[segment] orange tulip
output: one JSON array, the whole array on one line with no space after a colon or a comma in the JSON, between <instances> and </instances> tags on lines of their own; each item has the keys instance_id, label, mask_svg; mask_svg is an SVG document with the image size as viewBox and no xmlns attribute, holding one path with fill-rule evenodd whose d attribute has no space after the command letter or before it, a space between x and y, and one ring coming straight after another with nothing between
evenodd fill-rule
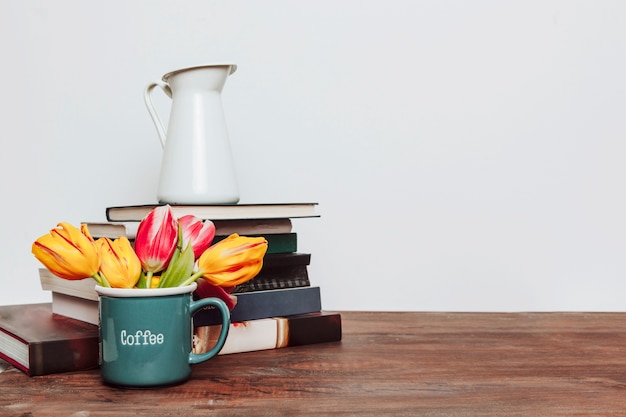
<instances>
[{"instance_id":1,"label":"orange tulip","mask_svg":"<svg viewBox=\"0 0 626 417\"><path fill-rule=\"evenodd\" d=\"M140 278L141 272L141 262L135 253L129 240L125 237L121 237L113 241L107 238L100 238L95 243L99 250L101 258L100 272L107 280L111 287L120 288L133 288Z\"/></svg>"},{"instance_id":2,"label":"orange tulip","mask_svg":"<svg viewBox=\"0 0 626 417\"><path fill-rule=\"evenodd\" d=\"M47 234L40 237L32 244L32 253L42 264L56 276L70 280L78 280L91 277L99 281L98 271L100 266L100 256L92 240L69 223L61 222Z\"/></svg>"},{"instance_id":3,"label":"orange tulip","mask_svg":"<svg viewBox=\"0 0 626 417\"><path fill-rule=\"evenodd\" d=\"M204 278L211 284L222 287L233 287L248 281L256 276L261 269L263 262L263 258L267 250L267 240L262 237L247 237L233 234L228 237L208 248L198 259L198 268Z\"/></svg>"},{"instance_id":4,"label":"orange tulip","mask_svg":"<svg viewBox=\"0 0 626 417\"><path fill-rule=\"evenodd\" d=\"M92 236L89 230L88 231L88 227L86 224L82 223L80 226L80 230L82 234L83 234L92 242L94 242L95 241Z\"/></svg>"}]
</instances>

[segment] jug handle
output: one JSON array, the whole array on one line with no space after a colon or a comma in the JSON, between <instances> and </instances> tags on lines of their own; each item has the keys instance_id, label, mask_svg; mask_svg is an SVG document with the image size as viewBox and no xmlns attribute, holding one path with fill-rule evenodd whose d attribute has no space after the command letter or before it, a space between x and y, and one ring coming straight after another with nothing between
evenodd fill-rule
<instances>
[{"instance_id":1,"label":"jug handle","mask_svg":"<svg viewBox=\"0 0 626 417\"><path fill-rule=\"evenodd\" d=\"M155 126L160 140L163 148L165 147L166 135L165 130L161 121L152 102L151 95L152 90L156 87L160 87L165 93L167 95L171 98L172 95L170 87L167 83L162 82L153 82L147 85L144 91L144 101Z\"/></svg>"}]
</instances>

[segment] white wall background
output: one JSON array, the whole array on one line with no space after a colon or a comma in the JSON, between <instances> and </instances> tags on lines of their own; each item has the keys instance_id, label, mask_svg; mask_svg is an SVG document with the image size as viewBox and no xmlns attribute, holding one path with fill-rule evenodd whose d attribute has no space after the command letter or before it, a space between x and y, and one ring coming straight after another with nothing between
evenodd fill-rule
<instances>
[{"instance_id":1,"label":"white wall background","mask_svg":"<svg viewBox=\"0 0 626 417\"><path fill-rule=\"evenodd\" d=\"M433 0L209 1L205 0L161 1L0 0L1 67L0 124L0 193L2 200L0 255L0 305L50 300L40 287L30 243L61 221L104 220L105 206L155 202L161 148L142 99L143 86L171 70L200 63L231 60L240 66L224 88L223 99L244 202L318 201L321 218L294 221L302 250L312 253L311 280L321 287L325 309L493 311L544 310L624 310L626 306L626 24L626 1L484 0L465 1Z\"/></svg>"}]
</instances>

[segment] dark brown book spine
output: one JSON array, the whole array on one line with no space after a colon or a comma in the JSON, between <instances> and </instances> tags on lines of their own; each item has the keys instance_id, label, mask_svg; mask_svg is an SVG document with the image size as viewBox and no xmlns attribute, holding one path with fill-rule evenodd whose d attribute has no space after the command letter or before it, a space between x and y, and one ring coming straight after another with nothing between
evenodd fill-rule
<instances>
[{"instance_id":1,"label":"dark brown book spine","mask_svg":"<svg viewBox=\"0 0 626 417\"><path fill-rule=\"evenodd\" d=\"M93 369L99 366L99 338L92 338L90 339L71 339L52 342L36 343L31 343L29 347L30 363L30 368L27 372L29 376L34 376L54 374L82 370Z\"/></svg>"},{"instance_id":2,"label":"dark brown book spine","mask_svg":"<svg viewBox=\"0 0 626 417\"><path fill-rule=\"evenodd\" d=\"M288 341L288 346L296 346L339 341L342 339L342 325L340 313L322 312L288 317L288 324L289 332Z\"/></svg>"}]
</instances>

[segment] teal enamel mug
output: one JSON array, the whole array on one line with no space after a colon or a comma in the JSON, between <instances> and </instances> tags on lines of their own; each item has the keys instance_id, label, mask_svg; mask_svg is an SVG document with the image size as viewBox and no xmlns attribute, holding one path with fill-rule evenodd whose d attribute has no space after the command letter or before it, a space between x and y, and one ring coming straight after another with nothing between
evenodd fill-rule
<instances>
[{"instance_id":1,"label":"teal enamel mug","mask_svg":"<svg viewBox=\"0 0 626 417\"><path fill-rule=\"evenodd\" d=\"M219 353L225 343L230 323L230 313L225 303L218 298L207 298L194 301L191 295L198 285L194 284L183 287L144 289L130 289L95 287L99 297L100 331L100 371L103 382L109 385L128 387L156 387L174 385L184 382L191 376L191 365L206 361ZM205 353L199 354L192 353L193 316L200 308L212 306L220 311L222 318L222 330L214 347Z\"/></svg>"}]
</instances>

